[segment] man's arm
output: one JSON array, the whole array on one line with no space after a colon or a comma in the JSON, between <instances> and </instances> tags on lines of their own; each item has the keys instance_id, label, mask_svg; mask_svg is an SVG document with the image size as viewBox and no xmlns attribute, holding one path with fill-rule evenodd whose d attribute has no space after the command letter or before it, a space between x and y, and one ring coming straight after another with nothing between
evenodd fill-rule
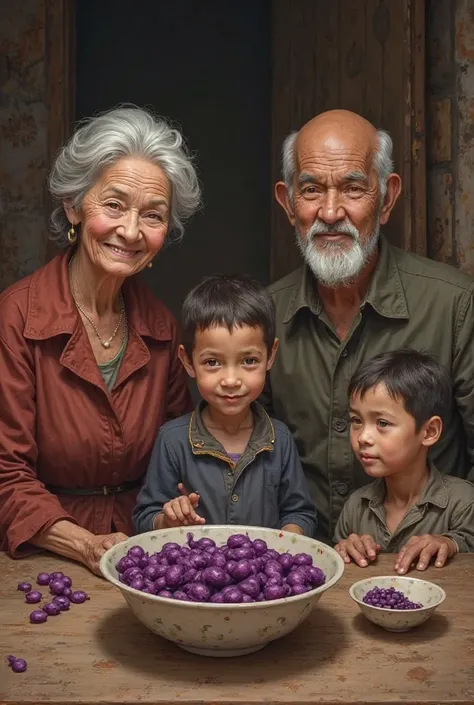
<instances>
[{"instance_id":1,"label":"man's arm","mask_svg":"<svg viewBox=\"0 0 474 705\"><path fill-rule=\"evenodd\" d=\"M459 310L455 328L453 346L454 352L452 370L453 391L455 402L462 419L467 439L467 449L470 460L470 469L467 475L467 479L474 483L474 303L474 282L466 294Z\"/></svg>"}]
</instances>

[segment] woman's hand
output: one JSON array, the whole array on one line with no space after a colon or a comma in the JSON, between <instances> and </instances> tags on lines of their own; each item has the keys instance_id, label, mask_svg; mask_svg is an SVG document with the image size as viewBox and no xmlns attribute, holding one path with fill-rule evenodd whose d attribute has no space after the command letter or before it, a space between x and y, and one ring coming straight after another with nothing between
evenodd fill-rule
<instances>
[{"instance_id":1,"label":"woman's hand","mask_svg":"<svg viewBox=\"0 0 474 705\"><path fill-rule=\"evenodd\" d=\"M95 535L91 534L84 542L83 549L82 561L94 574L101 575L99 564L100 564L100 560L106 551L113 546L123 541L127 540L127 536L120 532L103 535Z\"/></svg>"},{"instance_id":2,"label":"woman's hand","mask_svg":"<svg viewBox=\"0 0 474 705\"><path fill-rule=\"evenodd\" d=\"M119 532L96 536L89 531L67 520L60 520L47 529L37 534L30 540L31 544L38 547L80 562L86 566L93 572L100 576L99 562L102 556L108 548L129 538L124 534Z\"/></svg>"}]
</instances>

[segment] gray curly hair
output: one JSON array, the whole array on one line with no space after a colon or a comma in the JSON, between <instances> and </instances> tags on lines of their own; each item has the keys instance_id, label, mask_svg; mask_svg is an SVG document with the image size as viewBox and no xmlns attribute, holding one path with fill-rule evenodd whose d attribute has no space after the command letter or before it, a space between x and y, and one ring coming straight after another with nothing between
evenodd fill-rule
<instances>
[{"instance_id":1,"label":"gray curly hair","mask_svg":"<svg viewBox=\"0 0 474 705\"><path fill-rule=\"evenodd\" d=\"M68 245L67 233L70 226L62 203L67 199L75 209L80 206L85 195L93 186L103 169L109 167L123 157L137 156L148 160L157 165L164 171L172 186L170 217L170 234L173 239L181 240L184 230L184 223L199 208L201 195L199 183L192 159L185 146L183 136L164 119L156 117L149 111L134 106L130 107L118 107L83 121L69 140L60 150L52 167L48 182L50 193L58 203L51 215L51 237L61 248Z\"/></svg>"}]
</instances>

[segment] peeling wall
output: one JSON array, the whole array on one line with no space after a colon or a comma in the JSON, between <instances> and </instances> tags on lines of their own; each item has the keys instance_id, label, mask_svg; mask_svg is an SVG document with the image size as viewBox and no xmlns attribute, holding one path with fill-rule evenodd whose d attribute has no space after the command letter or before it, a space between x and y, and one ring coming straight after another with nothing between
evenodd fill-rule
<instances>
[{"instance_id":1,"label":"peeling wall","mask_svg":"<svg viewBox=\"0 0 474 705\"><path fill-rule=\"evenodd\" d=\"M428 238L429 256L462 268L474 275L474 0L428 0L426 17L427 29L427 156Z\"/></svg>"},{"instance_id":2,"label":"peeling wall","mask_svg":"<svg viewBox=\"0 0 474 705\"><path fill-rule=\"evenodd\" d=\"M0 291L43 264L45 260L45 217L44 188L47 152L47 117L45 69L45 0L21 0L21 2L0 2Z\"/></svg>"}]
</instances>

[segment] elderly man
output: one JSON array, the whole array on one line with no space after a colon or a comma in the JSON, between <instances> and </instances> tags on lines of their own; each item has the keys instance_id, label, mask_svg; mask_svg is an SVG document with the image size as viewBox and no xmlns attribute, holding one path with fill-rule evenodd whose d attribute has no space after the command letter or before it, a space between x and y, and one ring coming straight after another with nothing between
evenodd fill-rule
<instances>
[{"instance_id":1,"label":"elderly man","mask_svg":"<svg viewBox=\"0 0 474 705\"><path fill-rule=\"evenodd\" d=\"M346 111L336 110L319 115L286 139L283 148L283 181L276 184L276 197L296 231L297 240L305 265L270 287L276 304L280 349L270 375L264 403L292 430L319 514L318 538L331 542L337 518L349 493L369 480L350 450L347 388L351 375L362 362L380 352L406 347L432 352L451 371L453 382L453 405L446 411L444 435L433 451L433 460L442 472L467 478L474 459L474 349L473 280L455 268L407 253L389 245L379 228L387 223L401 190L401 178L393 172L391 138L361 117Z\"/></svg>"}]
</instances>

